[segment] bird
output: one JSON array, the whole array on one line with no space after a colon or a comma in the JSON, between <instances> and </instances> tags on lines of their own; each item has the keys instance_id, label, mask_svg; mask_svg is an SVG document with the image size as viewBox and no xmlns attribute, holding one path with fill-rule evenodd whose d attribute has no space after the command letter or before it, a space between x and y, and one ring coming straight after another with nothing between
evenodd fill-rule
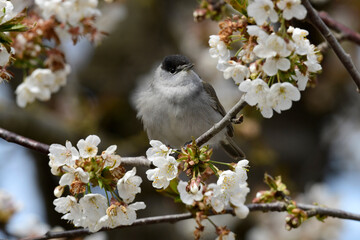
<instances>
[{"instance_id":1,"label":"bird","mask_svg":"<svg viewBox=\"0 0 360 240\"><path fill-rule=\"evenodd\" d=\"M142 122L145 130L150 140L158 140L167 145L179 149L191 141L192 138L196 138L204 133L225 116L226 112L219 100L213 87L208 83L202 80L199 76L193 69L194 65L186 56L180 55L170 55L165 57L161 63L156 69L154 74L145 87L140 88L135 94L134 99L137 112L137 116ZM225 151L229 155L234 159L240 160L245 158L245 154L237 145L232 138L234 134L234 127L230 124L206 143L212 146L216 146L221 145Z\"/></svg>"}]
</instances>

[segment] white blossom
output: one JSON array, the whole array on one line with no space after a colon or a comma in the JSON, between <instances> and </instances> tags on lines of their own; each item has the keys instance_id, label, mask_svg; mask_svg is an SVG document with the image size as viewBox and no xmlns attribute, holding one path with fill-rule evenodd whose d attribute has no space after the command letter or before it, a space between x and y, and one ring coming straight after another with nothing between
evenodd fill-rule
<instances>
[{"instance_id":1,"label":"white blossom","mask_svg":"<svg viewBox=\"0 0 360 240\"><path fill-rule=\"evenodd\" d=\"M247 9L248 15L251 17L253 17L257 25L263 25L266 21L269 17L271 21L272 22L277 22L278 20L278 15L276 11L274 9L274 5L272 1L270 0L255 0L254 2L250 3Z\"/></svg>"},{"instance_id":2,"label":"white blossom","mask_svg":"<svg viewBox=\"0 0 360 240\"><path fill-rule=\"evenodd\" d=\"M259 79L252 80L252 81L249 79L243 82L239 85L239 90L246 93L244 97L244 100L251 106L257 105L257 106L261 112L261 113L264 117L268 118L272 117L273 113L272 108L268 100L269 91L269 87L268 86L263 80L258 78Z\"/></svg>"},{"instance_id":3,"label":"white blossom","mask_svg":"<svg viewBox=\"0 0 360 240\"><path fill-rule=\"evenodd\" d=\"M282 57L269 57L271 58L267 58L262 68L265 73L269 76L273 76L277 74L278 70L285 71L289 70L291 65L290 60L286 58Z\"/></svg>"},{"instance_id":4,"label":"white blossom","mask_svg":"<svg viewBox=\"0 0 360 240\"><path fill-rule=\"evenodd\" d=\"M111 205L106 211L106 215L102 216L99 221L99 225L103 227L114 228L121 225L130 225L134 223L137 217L136 212L136 211L141 209L145 209L146 207L145 203L141 202L136 202L127 206L125 205Z\"/></svg>"},{"instance_id":5,"label":"white blossom","mask_svg":"<svg viewBox=\"0 0 360 240\"><path fill-rule=\"evenodd\" d=\"M46 101L50 99L52 92L58 91L59 87L60 86L64 85L66 81L66 77L69 72L69 67L67 67L63 70L60 70L53 72L49 69L43 69L39 68L33 71L30 76L26 77L23 83L20 84L15 91L17 95L17 99L16 99L18 106L23 107L32 102L36 99L38 99L42 101Z\"/></svg>"},{"instance_id":6,"label":"white blossom","mask_svg":"<svg viewBox=\"0 0 360 240\"><path fill-rule=\"evenodd\" d=\"M296 18L300 20L304 19L307 13L306 8L302 5L301 4L301 0L280 0L277 4L277 5L279 8L279 9L283 10L283 17L287 20L289 20L295 17Z\"/></svg>"},{"instance_id":7,"label":"white blossom","mask_svg":"<svg viewBox=\"0 0 360 240\"><path fill-rule=\"evenodd\" d=\"M14 11L13 13L14 7L11 1L4 0L0 0L0 20L1 18L0 24L5 22L8 21L14 17L16 13Z\"/></svg>"},{"instance_id":8,"label":"white blossom","mask_svg":"<svg viewBox=\"0 0 360 240\"><path fill-rule=\"evenodd\" d=\"M84 140L85 139L80 139L77 144L80 154L81 157L86 158L91 157L95 157L98 151L98 147L97 146L100 142L101 141L99 137L95 135L90 135Z\"/></svg>"},{"instance_id":9,"label":"white blossom","mask_svg":"<svg viewBox=\"0 0 360 240\"><path fill-rule=\"evenodd\" d=\"M106 150L102 152L101 156L105 163L103 168L110 167L109 169L112 170L118 167L121 163L121 158L120 156L115 154L117 147L116 145L110 145Z\"/></svg>"},{"instance_id":10,"label":"white blossom","mask_svg":"<svg viewBox=\"0 0 360 240\"><path fill-rule=\"evenodd\" d=\"M288 33L292 33L292 38L295 44L295 52L300 55L305 55L309 53L310 50L311 52L310 44L311 46L310 41L305 37L309 34L308 31L299 28L295 28L291 26L290 26L287 31Z\"/></svg>"},{"instance_id":11,"label":"white blossom","mask_svg":"<svg viewBox=\"0 0 360 240\"><path fill-rule=\"evenodd\" d=\"M307 85L307 83L309 79L308 74L303 75L300 71L299 69L295 69L295 75L292 75L292 78L297 81L298 89L301 91L305 90L305 89Z\"/></svg>"},{"instance_id":12,"label":"white blossom","mask_svg":"<svg viewBox=\"0 0 360 240\"><path fill-rule=\"evenodd\" d=\"M238 218L243 219L247 217L249 213L249 209L246 205L242 205L238 207L235 207L234 210L235 214Z\"/></svg>"},{"instance_id":13,"label":"white blossom","mask_svg":"<svg viewBox=\"0 0 360 240\"><path fill-rule=\"evenodd\" d=\"M99 222L100 218L104 216L106 214L107 204L107 200L103 195L97 194L86 194L85 196L80 199L79 204L82 210L83 216L82 227L84 227L88 228L90 232L95 232L101 229L103 227L102 226Z\"/></svg>"},{"instance_id":14,"label":"white blossom","mask_svg":"<svg viewBox=\"0 0 360 240\"><path fill-rule=\"evenodd\" d=\"M146 151L146 155L149 160L151 160L157 157L165 157L171 153L172 153L172 149L169 149L166 145L161 142L157 140L151 140L150 143L151 147Z\"/></svg>"},{"instance_id":15,"label":"white blossom","mask_svg":"<svg viewBox=\"0 0 360 240\"><path fill-rule=\"evenodd\" d=\"M70 212L77 204L77 201L75 197L71 196L68 196L64 197L58 198L53 201L53 203L55 206L55 210L60 213L64 213L63 214Z\"/></svg>"},{"instance_id":16,"label":"white blossom","mask_svg":"<svg viewBox=\"0 0 360 240\"><path fill-rule=\"evenodd\" d=\"M230 52L227 48L226 44L222 41L220 40L220 36L218 35L211 35L209 41L209 45L210 47L209 52L211 57L214 58L218 58L223 61L225 61L229 59L230 57Z\"/></svg>"},{"instance_id":17,"label":"white blossom","mask_svg":"<svg viewBox=\"0 0 360 240\"><path fill-rule=\"evenodd\" d=\"M62 175L59 182L60 186L66 186L66 185L70 186L71 184L75 179L76 178L82 182L84 183L88 183L90 179L89 173L84 171L83 169L79 167L75 169L76 168L65 166L64 165L62 169L66 172L64 175Z\"/></svg>"},{"instance_id":18,"label":"white blossom","mask_svg":"<svg viewBox=\"0 0 360 240\"><path fill-rule=\"evenodd\" d=\"M268 58L277 56L285 57L290 56L291 52L287 47L287 45L284 39L274 33L270 34L265 40L259 43L260 44L254 47L254 52L258 57L263 58Z\"/></svg>"},{"instance_id":19,"label":"white blossom","mask_svg":"<svg viewBox=\"0 0 360 240\"><path fill-rule=\"evenodd\" d=\"M55 16L57 20L63 23L67 23L73 26L78 26L80 22L83 18L90 17L99 16L100 12L97 8L98 0L61 0L63 1L57 0L35 0L36 5L41 9L42 15L45 19L49 19L50 17Z\"/></svg>"},{"instance_id":20,"label":"white blossom","mask_svg":"<svg viewBox=\"0 0 360 240\"><path fill-rule=\"evenodd\" d=\"M254 25L248 25L247 27L247 31L249 35L258 37L257 38L257 42L260 43L264 43L268 37L269 35L262 29L258 26Z\"/></svg>"},{"instance_id":21,"label":"white blossom","mask_svg":"<svg viewBox=\"0 0 360 240\"><path fill-rule=\"evenodd\" d=\"M153 158L152 163L158 168L148 170L146 171L147 177L149 180L153 181L153 187L158 188L164 188L164 189L169 185L170 181L176 177L178 172L178 166L179 164L174 157L170 156L165 156L167 157L157 157Z\"/></svg>"},{"instance_id":22,"label":"white blossom","mask_svg":"<svg viewBox=\"0 0 360 240\"><path fill-rule=\"evenodd\" d=\"M77 202L76 198L72 196L66 196L68 197L63 197L55 199L53 202L54 206L55 204L55 209L57 212L65 214L62 218L63 219L70 221L76 226L82 226L83 220L82 208L81 207Z\"/></svg>"},{"instance_id":23,"label":"white blossom","mask_svg":"<svg viewBox=\"0 0 360 240\"><path fill-rule=\"evenodd\" d=\"M200 182L200 190L195 193L194 193L190 191L189 192L186 190L188 183L183 181L180 181L178 184L177 188L179 192L181 201L187 205L191 205L195 202L193 201L198 201L202 200L203 196L203 186Z\"/></svg>"},{"instance_id":24,"label":"white blossom","mask_svg":"<svg viewBox=\"0 0 360 240\"><path fill-rule=\"evenodd\" d=\"M16 90L17 98L17 104L21 107L25 107L29 103L33 102L36 98L40 100L45 101L50 99L51 93L49 86L53 85L55 80L55 76L50 69L35 69L30 76L26 77L23 83L18 86Z\"/></svg>"},{"instance_id":25,"label":"white blossom","mask_svg":"<svg viewBox=\"0 0 360 240\"><path fill-rule=\"evenodd\" d=\"M126 172L124 176L117 182L117 188L119 195L124 201L125 203L129 203L133 201L135 197L136 194L141 192L141 188L139 186L142 182L142 181L141 177L137 176L135 176L136 172L136 168L135 167L130 171Z\"/></svg>"},{"instance_id":26,"label":"white blossom","mask_svg":"<svg viewBox=\"0 0 360 240\"><path fill-rule=\"evenodd\" d=\"M23 108L28 104L26 103L31 103L35 100L36 96L37 93L41 90L37 87L30 86L28 83L24 82L23 82L16 88L15 92L17 96L16 97L16 102L18 106Z\"/></svg>"},{"instance_id":27,"label":"white blossom","mask_svg":"<svg viewBox=\"0 0 360 240\"><path fill-rule=\"evenodd\" d=\"M13 215L14 214L21 209L21 204L15 201L15 199L9 193L5 191L0 189L0 221L2 224L6 224L7 222Z\"/></svg>"},{"instance_id":28,"label":"white blossom","mask_svg":"<svg viewBox=\"0 0 360 240\"><path fill-rule=\"evenodd\" d=\"M247 186L247 175L245 167L248 165L248 160L243 160L238 162L237 166L235 167L235 171L228 170L221 172L218 180L216 184L209 184L205 195L211 199L206 202L217 212L220 212L230 205L239 212L239 218L243 218L247 216L245 203L246 197L250 190ZM240 214L241 211L244 214Z\"/></svg>"},{"instance_id":29,"label":"white blossom","mask_svg":"<svg viewBox=\"0 0 360 240\"><path fill-rule=\"evenodd\" d=\"M279 113L283 110L287 110L291 108L292 102L292 101L296 101L300 100L300 93L298 89L290 83L289 82L285 82L283 83L276 83L271 86L269 95L269 99L271 99L273 109Z\"/></svg>"},{"instance_id":30,"label":"white blossom","mask_svg":"<svg viewBox=\"0 0 360 240\"><path fill-rule=\"evenodd\" d=\"M147 176L148 180L153 181L152 185L154 188L161 189L161 188L166 189L169 185L170 181L169 181L159 173L162 171L158 168L154 168L156 169L150 169L146 171Z\"/></svg>"},{"instance_id":31,"label":"white blossom","mask_svg":"<svg viewBox=\"0 0 360 240\"><path fill-rule=\"evenodd\" d=\"M63 165L74 166L77 159L79 159L79 153L76 148L72 146L71 142L67 140L65 144L65 146L58 144L51 144L49 148L49 154L48 154L51 160L52 164L49 163L50 167L52 165L61 166Z\"/></svg>"},{"instance_id":32,"label":"white blossom","mask_svg":"<svg viewBox=\"0 0 360 240\"><path fill-rule=\"evenodd\" d=\"M60 88L60 87L65 86L67 81L67 77L70 73L71 71L71 67L67 63L63 69L56 70L58 71L53 72L55 76L55 79L53 84L49 86L50 91L53 93L57 92Z\"/></svg>"},{"instance_id":33,"label":"white blossom","mask_svg":"<svg viewBox=\"0 0 360 240\"><path fill-rule=\"evenodd\" d=\"M223 75L225 79L233 78L236 84L240 84L245 79L249 77L250 73L248 67L232 60L228 60L230 61L225 61L220 64L218 64L218 69L221 71L223 71Z\"/></svg>"},{"instance_id":34,"label":"white blossom","mask_svg":"<svg viewBox=\"0 0 360 240\"><path fill-rule=\"evenodd\" d=\"M240 57L242 61L247 64L251 63L255 58L256 56L252 50L253 49L247 48L243 49L239 52L239 59Z\"/></svg>"},{"instance_id":35,"label":"white blossom","mask_svg":"<svg viewBox=\"0 0 360 240\"><path fill-rule=\"evenodd\" d=\"M5 47L1 44L0 45L0 66L3 67L8 64L11 54L12 53L9 53Z\"/></svg>"},{"instance_id":36,"label":"white blossom","mask_svg":"<svg viewBox=\"0 0 360 240\"><path fill-rule=\"evenodd\" d=\"M318 61L316 53L316 49L314 45L312 43L309 48L310 49L307 55L307 61L304 62L305 64L308 68L308 72L316 73L317 72L321 70L322 68Z\"/></svg>"},{"instance_id":37,"label":"white blossom","mask_svg":"<svg viewBox=\"0 0 360 240\"><path fill-rule=\"evenodd\" d=\"M222 195L220 190L220 186L216 184L212 183L207 186L207 190L205 194L203 195L210 197L210 201L207 203L218 213L224 210L224 209L228 204L228 200L227 195Z\"/></svg>"}]
</instances>

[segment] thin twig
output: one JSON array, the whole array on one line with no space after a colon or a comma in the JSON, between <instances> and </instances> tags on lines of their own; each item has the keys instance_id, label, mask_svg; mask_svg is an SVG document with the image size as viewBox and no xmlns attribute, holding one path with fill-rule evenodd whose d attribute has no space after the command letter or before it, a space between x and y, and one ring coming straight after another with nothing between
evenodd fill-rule
<instances>
[{"instance_id":1,"label":"thin twig","mask_svg":"<svg viewBox=\"0 0 360 240\"><path fill-rule=\"evenodd\" d=\"M227 113L223 118L207 131L196 139L196 144L199 146L203 145L223 129L230 124L232 119L247 105L243 97L227 112Z\"/></svg>"},{"instance_id":2,"label":"thin twig","mask_svg":"<svg viewBox=\"0 0 360 240\"><path fill-rule=\"evenodd\" d=\"M318 14L325 24L331 29L341 34L342 38L353 42L359 45L360 45L360 33L356 32L348 27L338 22L329 16L329 14L323 11L320 11Z\"/></svg>"},{"instance_id":3,"label":"thin twig","mask_svg":"<svg viewBox=\"0 0 360 240\"><path fill-rule=\"evenodd\" d=\"M344 219L360 221L360 214L356 214L336 209L320 207L318 206L298 203L296 206L303 210L311 211L312 216L318 215ZM193 215L190 213L184 213L182 214L177 214L144 218L136 220L131 226L120 226L115 229L137 226L148 225L160 223L174 223L183 220L193 218ZM73 230L58 232L49 232L43 236L36 238L27 238L22 240L41 240L54 238L73 237L77 237L87 235L92 233L86 229L77 229ZM273 203L252 203L246 205L250 211L275 212L282 212L286 211L286 204L282 202L275 202ZM233 211L230 209L221 214L230 214L235 215ZM107 231L112 230L103 228L99 231ZM215 215L213 212L208 215Z\"/></svg>"},{"instance_id":4,"label":"thin twig","mask_svg":"<svg viewBox=\"0 0 360 240\"><path fill-rule=\"evenodd\" d=\"M358 88L357 91L360 92L360 74L357 70L349 54L346 53L329 29L319 16L317 12L312 6L309 1L310 0L302 0L303 5L304 5L308 12L308 17L313 25L318 29L329 43L332 48L338 57L349 73L353 79Z\"/></svg>"}]
</instances>

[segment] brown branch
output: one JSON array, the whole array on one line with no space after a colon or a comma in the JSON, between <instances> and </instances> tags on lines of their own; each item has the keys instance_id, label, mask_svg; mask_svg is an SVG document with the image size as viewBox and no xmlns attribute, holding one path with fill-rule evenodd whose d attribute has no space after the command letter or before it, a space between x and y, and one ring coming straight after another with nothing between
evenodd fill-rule
<instances>
[{"instance_id":1,"label":"brown branch","mask_svg":"<svg viewBox=\"0 0 360 240\"><path fill-rule=\"evenodd\" d=\"M9 131L2 128L0 128L0 137L9 142L15 143L23 146L27 148L32 149L38 151L42 153L48 154L49 152L49 145L36 141L14 133Z\"/></svg>"},{"instance_id":2,"label":"brown branch","mask_svg":"<svg viewBox=\"0 0 360 240\"><path fill-rule=\"evenodd\" d=\"M17 134L7 130L0 128L0 137L9 142L15 143L30 149L35 150L42 153L47 154L49 153L49 145L34 140ZM149 161L146 157L142 156L137 156L139 157L122 157L121 160L122 164L126 166L141 166L150 167L151 165L151 161Z\"/></svg>"},{"instance_id":3,"label":"brown branch","mask_svg":"<svg viewBox=\"0 0 360 240\"><path fill-rule=\"evenodd\" d=\"M321 207L313 205L304 204L298 203L297 205L300 209L305 210L310 212L312 216L318 215L344 219L360 221L360 214L356 214L336 209ZM183 220L193 218L193 215L190 213L185 213L181 214L177 214L144 218L136 220L132 225L128 226L120 226L114 229L126 228L129 227L147 225L155 224L160 223L174 223ZM87 235L92 233L85 229L75 229L77 230L72 230L60 232L49 232L43 236L36 238L27 238L22 240L39 240L55 238L72 237L77 237ZM282 212L286 211L286 204L282 202L275 202L273 203L252 203L246 205L250 211L274 212ZM233 211L230 209L221 214L230 214L235 215ZM112 230L103 228L99 231L107 231ZM214 213L210 213L209 216L214 215Z\"/></svg>"},{"instance_id":4,"label":"brown branch","mask_svg":"<svg viewBox=\"0 0 360 240\"><path fill-rule=\"evenodd\" d=\"M338 57L349 73L353 79L358 88L357 91L360 92L360 74L357 70L349 54L347 54L336 39L335 37L326 25L319 16L317 12L312 6L309 1L310 0L302 0L303 5L304 5L307 10L308 14L308 19L310 19L311 23L318 29L328 42Z\"/></svg>"},{"instance_id":5,"label":"brown branch","mask_svg":"<svg viewBox=\"0 0 360 240\"><path fill-rule=\"evenodd\" d=\"M329 14L323 11L322 11L318 13L320 17L327 26L333 30L341 34L342 38L353 42L359 45L360 45L360 34L358 33L346 26L341 23L338 22L329 16Z\"/></svg>"},{"instance_id":6,"label":"brown branch","mask_svg":"<svg viewBox=\"0 0 360 240\"><path fill-rule=\"evenodd\" d=\"M247 105L243 97L242 97L227 113L222 119L207 131L196 139L196 143L199 147L208 141L223 129L230 124L231 124L232 119L235 118L238 113Z\"/></svg>"}]
</instances>

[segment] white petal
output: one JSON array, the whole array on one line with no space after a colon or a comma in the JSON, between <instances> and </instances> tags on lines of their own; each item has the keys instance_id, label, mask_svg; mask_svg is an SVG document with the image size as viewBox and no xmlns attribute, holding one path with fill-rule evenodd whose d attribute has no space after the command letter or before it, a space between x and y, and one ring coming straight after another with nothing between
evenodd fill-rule
<instances>
[{"instance_id":1,"label":"white petal","mask_svg":"<svg viewBox=\"0 0 360 240\"><path fill-rule=\"evenodd\" d=\"M273 76L277 74L278 71L277 66L277 60L273 58L270 58L266 59L266 60L263 66L263 68L264 72L269 76Z\"/></svg>"},{"instance_id":2,"label":"white petal","mask_svg":"<svg viewBox=\"0 0 360 240\"><path fill-rule=\"evenodd\" d=\"M282 58L278 59L278 60L276 64L277 68L283 71L285 71L289 70L291 64L289 60L290 59L285 58Z\"/></svg>"}]
</instances>

